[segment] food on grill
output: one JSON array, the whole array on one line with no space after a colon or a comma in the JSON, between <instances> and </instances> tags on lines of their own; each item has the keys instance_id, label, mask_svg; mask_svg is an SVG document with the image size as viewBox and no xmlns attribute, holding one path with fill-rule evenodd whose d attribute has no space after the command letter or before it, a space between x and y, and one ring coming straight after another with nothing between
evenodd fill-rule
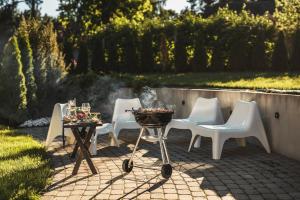
<instances>
[{"instance_id":1,"label":"food on grill","mask_svg":"<svg viewBox=\"0 0 300 200\"><path fill-rule=\"evenodd\" d=\"M174 113L174 111L172 110L167 109L163 108L140 108L136 111L140 112L155 113Z\"/></svg>"}]
</instances>

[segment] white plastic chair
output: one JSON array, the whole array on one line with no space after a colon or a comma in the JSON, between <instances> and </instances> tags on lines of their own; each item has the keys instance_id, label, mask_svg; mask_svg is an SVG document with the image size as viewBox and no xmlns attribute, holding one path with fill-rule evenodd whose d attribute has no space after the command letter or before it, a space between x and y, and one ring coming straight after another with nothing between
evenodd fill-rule
<instances>
[{"instance_id":1,"label":"white plastic chair","mask_svg":"<svg viewBox=\"0 0 300 200\"><path fill-rule=\"evenodd\" d=\"M63 131L67 139L67 143L70 144L74 143L75 139L70 128L64 128L64 131L63 128L63 118L66 113L67 104L64 104L56 103L54 107L52 115L51 120L49 127L46 141L45 146L48 147L55 138L60 135L63 135Z\"/></svg>"},{"instance_id":2,"label":"white plastic chair","mask_svg":"<svg viewBox=\"0 0 300 200\"><path fill-rule=\"evenodd\" d=\"M218 124L223 124L224 122L223 116L221 110L218 99L216 98L207 99L207 98L198 97L188 118L184 119L173 119L167 126L165 130L165 135L166 137L169 132L170 128L180 129L184 129L191 130L192 132L192 136L188 150L189 152L191 148L197 134L192 130L193 126L201 124L209 125ZM200 136L199 136L196 143L199 148L201 140Z\"/></svg>"},{"instance_id":3,"label":"white plastic chair","mask_svg":"<svg viewBox=\"0 0 300 200\"><path fill-rule=\"evenodd\" d=\"M137 98L133 98L135 99L118 99L116 100L112 119L112 123L103 124L103 126L99 127L97 127L95 136L92 138L91 145L91 154L96 156L97 152L97 137L100 135L111 133L111 145L115 146L119 146L118 139L119 134L122 129L140 129L141 127L135 120L134 115L130 112L125 112L125 110L129 110L133 108L136 109L140 108L141 106L140 100Z\"/></svg>"},{"instance_id":4,"label":"white plastic chair","mask_svg":"<svg viewBox=\"0 0 300 200\"><path fill-rule=\"evenodd\" d=\"M213 159L220 159L224 143L227 139L232 138L243 138L247 137L252 136L256 137L262 144L266 151L269 153L271 152L262 121L259 112L257 105L255 101L250 102L242 101L238 101L235 106L233 111L230 117L227 122L223 125L194 125L192 129L194 133L201 136L208 137L212 137L212 145L213 145L212 149Z\"/></svg>"}]
</instances>

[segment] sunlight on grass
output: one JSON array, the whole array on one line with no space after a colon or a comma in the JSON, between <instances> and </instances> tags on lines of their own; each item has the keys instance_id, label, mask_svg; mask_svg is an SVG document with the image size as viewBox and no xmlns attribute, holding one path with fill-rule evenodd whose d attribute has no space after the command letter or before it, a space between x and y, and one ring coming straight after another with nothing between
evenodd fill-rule
<instances>
[{"instance_id":1,"label":"sunlight on grass","mask_svg":"<svg viewBox=\"0 0 300 200\"><path fill-rule=\"evenodd\" d=\"M154 87L160 87L164 86L175 87L190 87L205 88L209 87L220 88L230 88L253 89L269 89L292 90L296 90L300 89L300 74L296 73L284 73L264 72L260 72L246 73L248 72L232 73L227 72L213 73L204 72L202 73L185 73L173 74L153 74L135 75L123 74L118 77L125 81L129 87L135 87L143 85L146 85Z\"/></svg>"},{"instance_id":2,"label":"sunlight on grass","mask_svg":"<svg viewBox=\"0 0 300 200\"><path fill-rule=\"evenodd\" d=\"M39 193L49 182L50 171L49 162L46 158L46 153L44 148L42 144L35 140L30 136L20 135L22 134L17 134L12 130L4 129L0 131L0 139L1 143L0 148L0 199L39 199Z\"/></svg>"}]
</instances>

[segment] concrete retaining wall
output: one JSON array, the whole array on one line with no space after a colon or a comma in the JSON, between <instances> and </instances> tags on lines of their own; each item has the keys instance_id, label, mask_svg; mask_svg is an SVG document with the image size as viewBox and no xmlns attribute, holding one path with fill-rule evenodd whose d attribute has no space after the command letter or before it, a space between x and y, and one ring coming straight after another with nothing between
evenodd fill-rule
<instances>
[{"instance_id":1,"label":"concrete retaining wall","mask_svg":"<svg viewBox=\"0 0 300 200\"><path fill-rule=\"evenodd\" d=\"M176 117L180 118L188 116L192 108L194 103L199 96L201 97L210 98L217 97L220 101L224 117L227 120L230 114L230 111L233 110L234 104L237 100L257 101L260 111L271 147L273 151L294 159L300 160L300 96L283 94L276 94L256 92L246 91L217 90L199 89L188 89L166 88L158 88L157 91L159 98L164 101L176 105ZM275 118L275 113L279 112L279 118Z\"/></svg>"},{"instance_id":2,"label":"concrete retaining wall","mask_svg":"<svg viewBox=\"0 0 300 200\"><path fill-rule=\"evenodd\" d=\"M265 93L259 92L232 90L221 90L199 89L160 88L156 89L159 99L169 104L176 104L176 112L174 117L179 118L187 118L198 96L208 98L218 97L220 101L225 121L230 115L230 113L233 109L235 102L239 100L256 101L258 105L265 127L270 144L273 151L300 161L300 96L294 95ZM122 88L114 94L114 98L122 98L137 97L130 88ZM276 111L280 114L279 118L275 118ZM111 105L111 112L113 108Z\"/></svg>"}]
</instances>

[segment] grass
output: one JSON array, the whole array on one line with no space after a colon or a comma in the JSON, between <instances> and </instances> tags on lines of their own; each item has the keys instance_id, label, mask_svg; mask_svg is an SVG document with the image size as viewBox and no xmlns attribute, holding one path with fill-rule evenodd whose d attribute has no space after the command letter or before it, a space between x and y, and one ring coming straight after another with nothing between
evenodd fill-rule
<instances>
[{"instance_id":1,"label":"grass","mask_svg":"<svg viewBox=\"0 0 300 200\"><path fill-rule=\"evenodd\" d=\"M46 156L46 151L42 144L35 140L30 136L15 133L15 131L10 129L3 129L3 126L0 126L0 139L1 143L0 148L0 200L20 199L24 200L29 199L39 199L40 197L39 193L42 191L49 182L50 173L51 173L49 161Z\"/></svg>"},{"instance_id":2,"label":"grass","mask_svg":"<svg viewBox=\"0 0 300 200\"><path fill-rule=\"evenodd\" d=\"M159 86L180 87L203 88L224 88L247 89L268 89L291 90L300 90L300 73L284 73L262 72L255 72L251 73L245 72L214 72L216 73L208 72L204 72L202 73L191 73L169 74L154 74L134 75L124 74L118 75L118 78L125 81L129 87L137 87L145 85L152 86L152 87Z\"/></svg>"}]
</instances>

